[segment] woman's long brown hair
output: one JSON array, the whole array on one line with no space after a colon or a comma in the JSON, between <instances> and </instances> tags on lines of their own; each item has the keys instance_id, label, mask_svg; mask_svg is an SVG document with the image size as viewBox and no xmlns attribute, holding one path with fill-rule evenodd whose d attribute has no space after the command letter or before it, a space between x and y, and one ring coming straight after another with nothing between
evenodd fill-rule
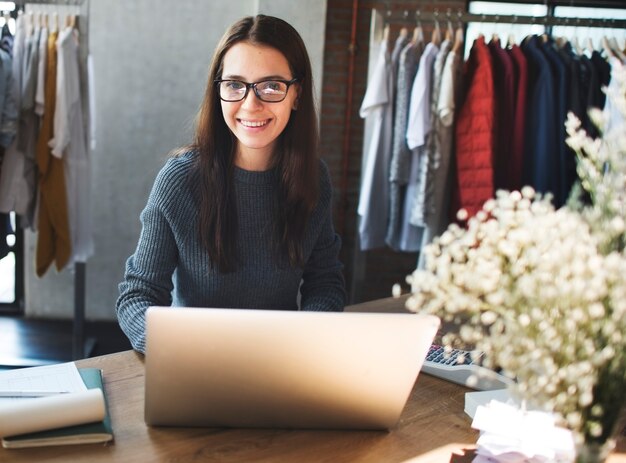
<instances>
[{"instance_id":1,"label":"woman's long brown hair","mask_svg":"<svg viewBox=\"0 0 626 463\"><path fill-rule=\"evenodd\" d=\"M194 178L200 182L199 212L199 229L201 240L208 252L211 262L221 272L232 272L237 266L236 246L237 218L233 179L236 139L225 123L214 81L221 78L224 56L233 45L244 41L254 45L269 46L281 52L288 61L293 77L299 78L297 84L289 90L299 92L297 110L292 111L289 122L280 137L277 151L273 156L273 166L279 173L279 185L274 213L275 221L275 238L278 251L293 266L302 265L304 259L301 245L310 215L318 199L318 151L319 139L317 118L314 101L310 60L301 37L293 27L281 19L263 15L244 18L230 27L217 46L210 69L204 99L197 117L195 138L192 147L198 154L193 174Z\"/></svg>"}]
</instances>

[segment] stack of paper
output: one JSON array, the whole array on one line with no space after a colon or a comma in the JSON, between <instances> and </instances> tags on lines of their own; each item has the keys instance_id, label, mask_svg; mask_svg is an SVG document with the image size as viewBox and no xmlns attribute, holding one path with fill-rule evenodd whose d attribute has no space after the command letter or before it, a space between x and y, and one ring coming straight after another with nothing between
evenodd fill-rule
<instances>
[{"instance_id":1,"label":"stack of paper","mask_svg":"<svg viewBox=\"0 0 626 463\"><path fill-rule=\"evenodd\" d=\"M575 450L573 437L570 431L556 426L554 415L548 413L536 411L525 411L516 406L492 400L487 406L478 406L473 420L472 427L481 431L474 463L500 462L515 463L519 462L538 463L550 462L567 463L573 462L575 458Z\"/></svg>"},{"instance_id":2,"label":"stack of paper","mask_svg":"<svg viewBox=\"0 0 626 463\"><path fill-rule=\"evenodd\" d=\"M5 448L11 448L93 442L106 442L112 439L110 421L108 416L102 381L102 372L98 369L77 369L73 362L55 365L6 371L0 374L0 437Z\"/></svg>"}]
</instances>

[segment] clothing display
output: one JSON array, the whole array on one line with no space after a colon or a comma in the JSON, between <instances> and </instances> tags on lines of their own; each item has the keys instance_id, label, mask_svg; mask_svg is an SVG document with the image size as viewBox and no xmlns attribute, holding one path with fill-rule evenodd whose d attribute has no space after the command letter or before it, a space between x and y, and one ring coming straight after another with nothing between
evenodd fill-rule
<instances>
[{"instance_id":1,"label":"clothing display","mask_svg":"<svg viewBox=\"0 0 626 463\"><path fill-rule=\"evenodd\" d=\"M390 40L386 35L377 45L379 59L369 81L362 106L362 117L376 115L378 123L375 127L366 121L364 139L364 165L359 206L361 251L387 246L396 251L411 252L419 251L456 219L456 212L463 207L471 218L500 189L511 191L529 185L541 193L549 193L556 208L564 205L577 178L574 152L567 146L565 124L569 112L575 114L592 137L598 134L587 113L593 107L604 109L610 129L617 112L609 106L603 88L611 85L611 69L626 58L619 48L610 49L607 38L600 50L579 50L566 40L557 40L548 36L531 35L516 43L510 39L505 45L495 34L489 41L481 34L472 44L466 62L462 58L462 41L452 46L452 30L443 42L411 42L400 53L398 69L394 75L389 59ZM378 211L389 211L375 216L365 206L376 201ZM381 230L387 228L385 243L380 241ZM397 134L405 130L405 143L401 143ZM373 152L385 153L374 161ZM388 136L386 130L393 127L393 137ZM463 37L463 29L458 29L456 37ZM425 264L420 254L418 266ZM365 197L374 198L366 203Z\"/></svg>"},{"instance_id":2,"label":"clothing display","mask_svg":"<svg viewBox=\"0 0 626 463\"><path fill-rule=\"evenodd\" d=\"M439 51L438 46L431 42L426 45L419 64L418 70L413 83L409 105L409 116L406 133L407 145L411 152L410 166L411 177L408 183L404 204L404 218L409 217L409 221L405 220L401 228L400 249L407 251L414 251L419 249L424 221L424 214L425 192L429 166L429 154L427 150L427 143L430 138L432 129L431 108L432 71L434 62Z\"/></svg>"},{"instance_id":3,"label":"clothing display","mask_svg":"<svg viewBox=\"0 0 626 463\"><path fill-rule=\"evenodd\" d=\"M464 79L466 83L466 95L458 113L455 136L456 140L456 179L455 204L467 210L469 215L473 215L481 208L485 201L493 197L494 191L494 142L495 116L494 109L496 97L494 88L493 69L490 53L483 37L479 37L474 43L464 67Z\"/></svg>"},{"instance_id":4,"label":"clothing display","mask_svg":"<svg viewBox=\"0 0 626 463\"><path fill-rule=\"evenodd\" d=\"M393 90L391 57L387 47L381 46L373 73L360 109L360 116L365 119L369 127L370 139L368 144L364 145L362 182L357 212L359 216L359 236L362 249L366 250L384 246L389 214L389 187L388 178L391 150L393 123Z\"/></svg>"},{"instance_id":5,"label":"clothing display","mask_svg":"<svg viewBox=\"0 0 626 463\"><path fill-rule=\"evenodd\" d=\"M72 253L71 261L85 262L94 252L90 215L90 170L82 108L81 87L78 58L78 34L74 28L67 28L59 33L57 44L58 59L57 68L56 103L53 122L54 136L49 143L52 150L52 155L63 160L68 204L68 216Z\"/></svg>"},{"instance_id":6,"label":"clothing display","mask_svg":"<svg viewBox=\"0 0 626 463\"><path fill-rule=\"evenodd\" d=\"M410 96L413 83L424 48L423 36L419 34L406 45L400 54L397 78L397 85L396 102L394 110L394 130L389 179L390 183L389 221L385 243L393 249L400 250L399 242L403 215L402 211L408 182L411 163L411 151L407 144L406 136Z\"/></svg>"},{"instance_id":7,"label":"clothing display","mask_svg":"<svg viewBox=\"0 0 626 463\"><path fill-rule=\"evenodd\" d=\"M49 143L53 133L53 119L56 100L57 74L57 31L53 31L48 35L45 87L43 102L43 117L36 148L39 173L39 187L41 194L41 198L39 210L39 231L36 252L36 272L38 276L44 275L52 261L56 262L57 271L63 269L70 259L72 246L69 227L67 194L63 161L53 155Z\"/></svg>"},{"instance_id":8,"label":"clothing display","mask_svg":"<svg viewBox=\"0 0 626 463\"><path fill-rule=\"evenodd\" d=\"M248 171L235 167L234 178L238 229L235 241L237 260L246 263L229 273L221 273L212 265L197 233L199 216L196 198L200 188L190 180L189 172L197 155L192 151L170 159L158 174L146 206L140 216L143 228L136 251L127 261L124 280L120 285L120 294L117 304L118 321L134 347L140 351L144 351L145 311L150 305L291 310L297 310L297 293L301 292L300 310L342 310L345 300L342 266L337 258L341 242L333 227L330 178L326 165L320 161L320 195L318 203L312 213L303 243L303 256L306 263L303 267L292 267L286 262L277 262L272 231L275 191L278 186L278 171L274 169L266 171ZM144 281L154 282L148 291Z\"/></svg>"},{"instance_id":9,"label":"clothing display","mask_svg":"<svg viewBox=\"0 0 626 463\"><path fill-rule=\"evenodd\" d=\"M17 17L15 35L10 52L4 49L11 41L3 41L0 47L0 101L2 118L0 122L0 144L6 147L0 178L0 213L15 212L19 226L37 233L35 266L37 276L43 276L53 262L58 272L75 262L85 262L93 253L93 245L89 206L89 160L83 111L82 81L79 51L80 41L75 22L68 20L65 27L59 27L58 20L49 23L47 14L24 13L20 10ZM3 37L9 32L3 30Z\"/></svg>"}]
</instances>

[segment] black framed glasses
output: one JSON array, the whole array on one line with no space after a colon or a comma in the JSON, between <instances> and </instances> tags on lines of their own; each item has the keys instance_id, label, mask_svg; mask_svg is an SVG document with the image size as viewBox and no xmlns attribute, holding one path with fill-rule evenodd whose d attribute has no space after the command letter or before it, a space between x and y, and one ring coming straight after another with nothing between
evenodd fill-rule
<instances>
[{"instance_id":1,"label":"black framed glasses","mask_svg":"<svg viewBox=\"0 0 626 463\"><path fill-rule=\"evenodd\" d=\"M237 80L217 80L215 81L220 99L227 102L235 102L244 100L248 94L249 90L252 88L255 94L261 101L273 103L281 102L286 98L289 87L299 80L295 78L291 80L284 80L276 79L250 83Z\"/></svg>"}]
</instances>

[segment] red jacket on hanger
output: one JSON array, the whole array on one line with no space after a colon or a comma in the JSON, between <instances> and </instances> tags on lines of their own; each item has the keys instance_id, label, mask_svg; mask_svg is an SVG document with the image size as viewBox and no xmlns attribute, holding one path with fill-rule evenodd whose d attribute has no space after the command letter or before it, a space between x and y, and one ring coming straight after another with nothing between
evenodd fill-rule
<instances>
[{"instance_id":1,"label":"red jacket on hanger","mask_svg":"<svg viewBox=\"0 0 626 463\"><path fill-rule=\"evenodd\" d=\"M466 209L470 217L480 210L485 201L494 196L493 164L494 148L494 109L495 99L492 64L490 54L483 36L475 40L465 67L466 97L459 110L456 128L456 189L455 198L457 203L454 213L460 208Z\"/></svg>"}]
</instances>

